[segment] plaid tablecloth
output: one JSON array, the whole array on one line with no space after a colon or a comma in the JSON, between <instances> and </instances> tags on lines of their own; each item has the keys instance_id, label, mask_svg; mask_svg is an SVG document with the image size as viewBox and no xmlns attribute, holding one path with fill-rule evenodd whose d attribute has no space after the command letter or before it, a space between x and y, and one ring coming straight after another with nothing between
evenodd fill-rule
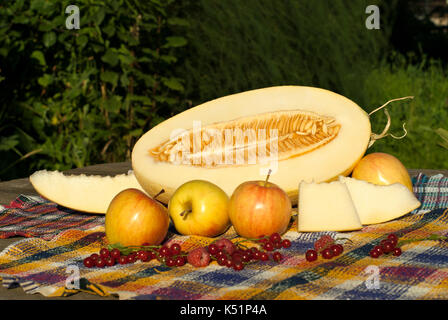
<instances>
[{"instance_id":1,"label":"plaid tablecloth","mask_svg":"<svg viewBox=\"0 0 448 320\"><path fill-rule=\"evenodd\" d=\"M402 239L422 238L431 234L448 235L448 179L440 175L430 177L421 174L413 178L414 192L422 203L420 208L401 218L390 222L364 227L361 231L343 233L327 232L337 238L342 237L352 240L344 245L345 251L341 256L330 260L319 259L311 263L306 261L304 254L323 233L297 233L295 219L284 237L291 240L292 247L281 250L285 258L279 264L272 261L251 263L239 272L220 266L215 262L204 268L195 268L189 265L171 268L161 265L156 261L117 266L101 269L84 267L82 262L85 257L105 246L103 223L104 216L91 215L70 211L35 197L21 196L8 207L0 210L0 237L19 235L30 237L12 244L0 254L0 275L4 287L13 287L19 285L28 293L39 293L46 296L62 296L84 291L99 295L116 295L122 299L181 299L190 300L209 299L265 300L318 299L448 299L448 243L437 241L424 241L411 243L403 246L403 254L398 257L384 255L377 259L369 257L369 250L389 233L395 232ZM185 251L210 243L214 239L199 237L188 237L170 233L168 242L178 242ZM239 240L232 227L223 237Z\"/></svg>"}]
</instances>

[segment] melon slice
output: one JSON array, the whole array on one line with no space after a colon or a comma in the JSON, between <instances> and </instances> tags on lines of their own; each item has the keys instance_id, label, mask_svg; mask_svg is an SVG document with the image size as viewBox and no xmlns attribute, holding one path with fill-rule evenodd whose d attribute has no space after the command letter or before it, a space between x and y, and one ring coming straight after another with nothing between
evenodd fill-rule
<instances>
[{"instance_id":1,"label":"melon slice","mask_svg":"<svg viewBox=\"0 0 448 320\"><path fill-rule=\"evenodd\" d=\"M375 224L389 221L400 217L420 207L421 203L409 189L400 183L396 183L384 186L380 185L376 185L365 181L347 177L340 177L339 180L347 185L349 191L361 221L363 225Z\"/></svg>"},{"instance_id":2,"label":"melon slice","mask_svg":"<svg viewBox=\"0 0 448 320\"><path fill-rule=\"evenodd\" d=\"M320 182L335 180L341 175L348 175L363 156L369 144L371 129L369 117L356 103L338 94L318 88L295 86L281 86L248 91L219 98L199 105L170 118L151 129L138 140L132 151L132 167L136 177L144 190L152 197L162 189L166 192L157 198L166 204L176 189L185 182L198 179L207 180L219 186L230 196L238 185L244 182L254 180L265 180L267 173L271 170L270 181L280 186L289 196L293 204L297 203L298 190L297 183L302 180Z\"/></svg>"},{"instance_id":3,"label":"melon slice","mask_svg":"<svg viewBox=\"0 0 448 320\"><path fill-rule=\"evenodd\" d=\"M298 232L304 232L335 231L349 231L362 229L362 225L346 185L338 181L334 181L329 183L313 183L301 182L299 188L298 211Z\"/></svg>"},{"instance_id":4,"label":"melon slice","mask_svg":"<svg viewBox=\"0 0 448 320\"><path fill-rule=\"evenodd\" d=\"M139 184L132 171L127 173L114 176L84 175L65 175L61 172L55 171L40 170L33 173L30 177L30 182L38 193L43 197L58 204L75 210L92 213L105 214L110 203L115 195L121 191L128 188L135 188L144 191Z\"/></svg>"}]
</instances>

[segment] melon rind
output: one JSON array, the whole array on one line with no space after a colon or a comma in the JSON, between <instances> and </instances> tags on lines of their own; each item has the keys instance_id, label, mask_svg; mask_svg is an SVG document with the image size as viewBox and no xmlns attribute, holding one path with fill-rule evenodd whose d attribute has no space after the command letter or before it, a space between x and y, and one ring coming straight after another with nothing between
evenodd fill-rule
<instances>
[{"instance_id":1,"label":"melon rind","mask_svg":"<svg viewBox=\"0 0 448 320\"><path fill-rule=\"evenodd\" d=\"M75 210L90 213L105 214L110 203L116 194L128 188L136 188L146 193L141 187L131 170L126 174L121 174L114 176L86 175L85 174L77 175L68 175L58 171L39 170L33 173L29 178L31 183L36 191L43 197L62 206Z\"/></svg>"},{"instance_id":2,"label":"melon rind","mask_svg":"<svg viewBox=\"0 0 448 320\"><path fill-rule=\"evenodd\" d=\"M132 166L135 175L142 188L150 195L156 195L161 189L166 190L158 199L166 204L176 189L187 181L200 179L207 180L219 186L230 196L238 185L246 181L255 180L265 180L266 165L260 164L238 165L212 168L208 168L157 161L150 155L149 151L169 139L174 130L182 129L189 130L193 128L193 121L201 121L202 126L222 122L269 112L295 110L308 111L335 118L342 126L337 137L317 150L292 158L279 161L277 169L271 174L269 181L278 185L287 193L293 204L297 203L299 181L320 182L336 180L339 175L348 175L365 153L370 139L371 127L368 114L354 102L343 96L327 90L312 87L294 86L278 86L248 91L223 97L204 103L171 117L145 133L136 143L132 152Z\"/></svg>"}]
</instances>

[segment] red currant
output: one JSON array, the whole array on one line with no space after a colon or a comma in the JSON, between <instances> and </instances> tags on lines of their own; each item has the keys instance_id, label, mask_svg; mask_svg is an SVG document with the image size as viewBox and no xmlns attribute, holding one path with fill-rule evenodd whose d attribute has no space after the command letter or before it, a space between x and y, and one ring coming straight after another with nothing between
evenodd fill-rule
<instances>
[{"instance_id":1,"label":"red currant","mask_svg":"<svg viewBox=\"0 0 448 320\"><path fill-rule=\"evenodd\" d=\"M322 257L325 259L331 259L333 257L333 253L331 249L329 248L327 248L323 250L322 253Z\"/></svg>"},{"instance_id":2,"label":"red currant","mask_svg":"<svg viewBox=\"0 0 448 320\"><path fill-rule=\"evenodd\" d=\"M311 262L317 260L318 256L318 254L316 250L309 249L309 251L308 249L305 255L307 261Z\"/></svg>"},{"instance_id":3,"label":"red currant","mask_svg":"<svg viewBox=\"0 0 448 320\"><path fill-rule=\"evenodd\" d=\"M100 251L100 257L105 258L106 258L110 255L110 251L106 248L102 248Z\"/></svg>"},{"instance_id":4,"label":"red currant","mask_svg":"<svg viewBox=\"0 0 448 320\"><path fill-rule=\"evenodd\" d=\"M396 234L392 233L388 235L387 238L387 239L391 240L398 241L398 236Z\"/></svg>"},{"instance_id":5,"label":"red currant","mask_svg":"<svg viewBox=\"0 0 448 320\"><path fill-rule=\"evenodd\" d=\"M340 244L335 244L330 247L330 249L332 252L333 256L340 256L338 255L342 254L343 250L343 246Z\"/></svg>"},{"instance_id":6,"label":"red currant","mask_svg":"<svg viewBox=\"0 0 448 320\"><path fill-rule=\"evenodd\" d=\"M222 266L226 265L227 260L228 260L226 256L224 255L220 256L217 260L218 264Z\"/></svg>"},{"instance_id":7,"label":"red currant","mask_svg":"<svg viewBox=\"0 0 448 320\"><path fill-rule=\"evenodd\" d=\"M90 258L94 261L98 260L100 258L99 254L95 253L94 253L90 255Z\"/></svg>"},{"instance_id":8,"label":"red currant","mask_svg":"<svg viewBox=\"0 0 448 320\"><path fill-rule=\"evenodd\" d=\"M208 249L208 251L211 255L215 255L220 249L219 248L216 244L213 243L209 245L207 249Z\"/></svg>"},{"instance_id":9,"label":"red currant","mask_svg":"<svg viewBox=\"0 0 448 320\"><path fill-rule=\"evenodd\" d=\"M186 264L186 260L185 257L181 256L179 257L177 257L176 260L176 266L178 266L178 267L182 266Z\"/></svg>"},{"instance_id":10,"label":"red currant","mask_svg":"<svg viewBox=\"0 0 448 320\"><path fill-rule=\"evenodd\" d=\"M162 246L159 250L159 252L160 256L165 257L172 256L172 252L171 252L170 248L169 248L166 246Z\"/></svg>"},{"instance_id":11,"label":"red currant","mask_svg":"<svg viewBox=\"0 0 448 320\"><path fill-rule=\"evenodd\" d=\"M128 260L126 255L121 255L119 258L118 263L119 261L119 264L123 265L128 263Z\"/></svg>"},{"instance_id":12,"label":"red currant","mask_svg":"<svg viewBox=\"0 0 448 320\"><path fill-rule=\"evenodd\" d=\"M176 265L176 260L174 259L170 256L168 257L166 257L165 262L165 263L168 267L172 267Z\"/></svg>"},{"instance_id":13,"label":"red currant","mask_svg":"<svg viewBox=\"0 0 448 320\"><path fill-rule=\"evenodd\" d=\"M369 253L369 255L373 258L377 258L381 255L378 250L372 249Z\"/></svg>"},{"instance_id":14,"label":"red currant","mask_svg":"<svg viewBox=\"0 0 448 320\"><path fill-rule=\"evenodd\" d=\"M152 260L157 258L157 253L153 251L149 251L149 260Z\"/></svg>"},{"instance_id":15,"label":"red currant","mask_svg":"<svg viewBox=\"0 0 448 320\"><path fill-rule=\"evenodd\" d=\"M127 263L134 263L136 259L136 255L134 253L130 253L132 254L129 254L126 258Z\"/></svg>"},{"instance_id":16,"label":"red currant","mask_svg":"<svg viewBox=\"0 0 448 320\"><path fill-rule=\"evenodd\" d=\"M269 241L270 242L265 243L263 247L266 251L273 251L274 249L274 245L273 243Z\"/></svg>"},{"instance_id":17,"label":"red currant","mask_svg":"<svg viewBox=\"0 0 448 320\"><path fill-rule=\"evenodd\" d=\"M88 257L84 259L83 262L84 266L88 268L92 268L95 264L95 261L90 257Z\"/></svg>"},{"instance_id":18,"label":"red currant","mask_svg":"<svg viewBox=\"0 0 448 320\"><path fill-rule=\"evenodd\" d=\"M401 248L397 247L393 249L393 255L395 256L399 256L403 253L402 252Z\"/></svg>"},{"instance_id":19,"label":"red currant","mask_svg":"<svg viewBox=\"0 0 448 320\"><path fill-rule=\"evenodd\" d=\"M241 262L234 262L233 267L234 270L236 271L240 271L244 269L244 264Z\"/></svg>"},{"instance_id":20,"label":"red currant","mask_svg":"<svg viewBox=\"0 0 448 320\"><path fill-rule=\"evenodd\" d=\"M269 260L269 256L266 252L262 252L260 256L260 260L263 261L267 261Z\"/></svg>"},{"instance_id":21,"label":"red currant","mask_svg":"<svg viewBox=\"0 0 448 320\"><path fill-rule=\"evenodd\" d=\"M251 259L251 257L249 253L245 252L244 252L241 257L242 261L245 262L249 262Z\"/></svg>"},{"instance_id":22,"label":"red currant","mask_svg":"<svg viewBox=\"0 0 448 320\"><path fill-rule=\"evenodd\" d=\"M150 260L150 256L149 252L144 250L141 250L137 252L137 259L138 259L143 262L146 262Z\"/></svg>"},{"instance_id":23,"label":"red currant","mask_svg":"<svg viewBox=\"0 0 448 320\"><path fill-rule=\"evenodd\" d=\"M383 254L383 251L382 246L378 245L377 245L371 250L376 251L377 251L378 255L379 256Z\"/></svg>"},{"instance_id":24,"label":"red currant","mask_svg":"<svg viewBox=\"0 0 448 320\"><path fill-rule=\"evenodd\" d=\"M226 267L231 268L233 267L234 263L232 259L227 259L226 262Z\"/></svg>"},{"instance_id":25,"label":"red currant","mask_svg":"<svg viewBox=\"0 0 448 320\"><path fill-rule=\"evenodd\" d=\"M119 249L115 248L111 250L110 255L112 258L117 259L120 257L121 253Z\"/></svg>"},{"instance_id":26,"label":"red currant","mask_svg":"<svg viewBox=\"0 0 448 320\"><path fill-rule=\"evenodd\" d=\"M395 246L394 246L392 242L388 241L385 242L381 245L383 246L381 246L384 253L388 253L392 252Z\"/></svg>"},{"instance_id":27,"label":"red currant","mask_svg":"<svg viewBox=\"0 0 448 320\"><path fill-rule=\"evenodd\" d=\"M391 242L394 247L397 245L398 241L398 237L394 234L389 234L387 238L388 241Z\"/></svg>"},{"instance_id":28,"label":"red currant","mask_svg":"<svg viewBox=\"0 0 448 320\"><path fill-rule=\"evenodd\" d=\"M283 248L282 247L282 246L281 242L275 242L274 244L274 248L277 249Z\"/></svg>"},{"instance_id":29,"label":"red currant","mask_svg":"<svg viewBox=\"0 0 448 320\"><path fill-rule=\"evenodd\" d=\"M170 248L172 255L177 255L181 253L181 246L177 243L173 243L170 247Z\"/></svg>"},{"instance_id":30,"label":"red currant","mask_svg":"<svg viewBox=\"0 0 448 320\"><path fill-rule=\"evenodd\" d=\"M256 254L254 253L259 252L259 249L255 247L253 247L249 249L252 254Z\"/></svg>"},{"instance_id":31,"label":"red currant","mask_svg":"<svg viewBox=\"0 0 448 320\"><path fill-rule=\"evenodd\" d=\"M291 241L287 239L283 239L281 243L283 248L289 248L291 245Z\"/></svg>"},{"instance_id":32,"label":"red currant","mask_svg":"<svg viewBox=\"0 0 448 320\"><path fill-rule=\"evenodd\" d=\"M107 256L105 263L106 261L106 266L111 267L115 265L116 261L113 257L109 256L108 258Z\"/></svg>"},{"instance_id":33,"label":"red currant","mask_svg":"<svg viewBox=\"0 0 448 320\"><path fill-rule=\"evenodd\" d=\"M99 268L101 268L105 267L106 263L106 260L103 258L101 257L95 261L95 266Z\"/></svg>"},{"instance_id":34,"label":"red currant","mask_svg":"<svg viewBox=\"0 0 448 320\"><path fill-rule=\"evenodd\" d=\"M270 238L270 240L273 244L281 242L281 235L280 237L279 233L274 233L270 236L269 240Z\"/></svg>"},{"instance_id":35,"label":"red currant","mask_svg":"<svg viewBox=\"0 0 448 320\"><path fill-rule=\"evenodd\" d=\"M273 260L277 262L280 262L281 261L283 257L281 253L277 251L273 253Z\"/></svg>"},{"instance_id":36,"label":"red currant","mask_svg":"<svg viewBox=\"0 0 448 320\"><path fill-rule=\"evenodd\" d=\"M225 256L224 250L223 252L220 248L215 255L215 256L218 260L221 256Z\"/></svg>"}]
</instances>

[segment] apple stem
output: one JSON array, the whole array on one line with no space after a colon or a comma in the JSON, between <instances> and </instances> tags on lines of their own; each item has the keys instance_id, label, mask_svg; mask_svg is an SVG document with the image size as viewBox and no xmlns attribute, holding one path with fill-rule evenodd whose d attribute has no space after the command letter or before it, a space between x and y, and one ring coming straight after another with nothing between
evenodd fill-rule
<instances>
[{"instance_id":1,"label":"apple stem","mask_svg":"<svg viewBox=\"0 0 448 320\"><path fill-rule=\"evenodd\" d=\"M153 198L155 199L160 195L164 193L166 191L163 189L157 193Z\"/></svg>"},{"instance_id":2,"label":"apple stem","mask_svg":"<svg viewBox=\"0 0 448 320\"><path fill-rule=\"evenodd\" d=\"M187 215L193 211L190 209L188 209L183 211L180 213L181 218L182 216L184 220L185 218L186 220Z\"/></svg>"},{"instance_id":3,"label":"apple stem","mask_svg":"<svg viewBox=\"0 0 448 320\"><path fill-rule=\"evenodd\" d=\"M270 168L269 170L264 184L265 188L268 182L268 180L272 171Z\"/></svg>"}]
</instances>

